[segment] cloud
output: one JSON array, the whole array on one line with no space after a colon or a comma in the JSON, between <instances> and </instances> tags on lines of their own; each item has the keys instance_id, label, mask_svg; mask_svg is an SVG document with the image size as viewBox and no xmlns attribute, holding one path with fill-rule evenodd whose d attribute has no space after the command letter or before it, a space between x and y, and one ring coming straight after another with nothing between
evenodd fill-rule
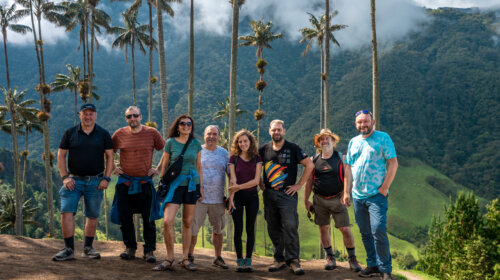
<instances>
[{"instance_id":1,"label":"cloud","mask_svg":"<svg viewBox=\"0 0 500 280\"><path fill-rule=\"evenodd\" d=\"M412 0L416 3L427 8L431 8L433 9L441 7L467 8L475 7L482 8L487 8L500 7L499 0Z\"/></svg>"}]
</instances>

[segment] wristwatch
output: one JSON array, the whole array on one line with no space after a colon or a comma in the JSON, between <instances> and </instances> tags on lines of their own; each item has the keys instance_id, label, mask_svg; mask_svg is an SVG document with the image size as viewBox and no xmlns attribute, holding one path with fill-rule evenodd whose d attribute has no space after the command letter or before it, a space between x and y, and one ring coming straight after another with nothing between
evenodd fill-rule
<instances>
[{"instance_id":1,"label":"wristwatch","mask_svg":"<svg viewBox=\"0 0 500 280\"><path fill-rule=\"evenodd\" d=\"M111 178L107 176L103 176L103 179L107 181L108 182L112 181L111 180Z\"/></svg>"},{"instance_id":2,"label":"wristwatch","mask_svg":"<svg viewBox=\"0 0 500 280\"><path fill-rule=\"evenodd\" d=\"M69 178L69 174L65 175L61 177L62 181L63 181L67 178Z\"/></svg>"}]
</instances>

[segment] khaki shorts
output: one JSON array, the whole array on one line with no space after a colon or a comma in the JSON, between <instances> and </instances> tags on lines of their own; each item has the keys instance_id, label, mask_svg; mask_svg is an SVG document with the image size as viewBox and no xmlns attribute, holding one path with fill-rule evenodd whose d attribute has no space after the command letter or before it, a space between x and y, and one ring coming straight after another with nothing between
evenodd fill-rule
<instances>
[{"instance_id":1,"label":"khaki shorts","mask_svg":"<svg viewBox=\"0 0 500 280\"><path fill-rule=\"evenodd\" d=\"M205 220L206 216L208 213L209 221L215 234L222 234L225 226L226 222L225 208L224 203L216 204L208 204L197 202L195 207L195 211L193 220L192 225L192 234L197 235L199 231Z\"/></svg>"},{"instance_id":2,"label":"khaki shorts","mask_svg":"<svg viewBox=\"0 0 500 280\"><path fill-rule=\"evenodd\" d=\"M335 227L338 228L345 227L349 227L350 225L349 217L347 208L339 201L342 195L329 199L325 199L318 195L314 193L313 199L313 203L315 215L314 220L315 224L321 226L330 224L330 215L332 216L335 222Z\"/></svg>"}]
</instances>

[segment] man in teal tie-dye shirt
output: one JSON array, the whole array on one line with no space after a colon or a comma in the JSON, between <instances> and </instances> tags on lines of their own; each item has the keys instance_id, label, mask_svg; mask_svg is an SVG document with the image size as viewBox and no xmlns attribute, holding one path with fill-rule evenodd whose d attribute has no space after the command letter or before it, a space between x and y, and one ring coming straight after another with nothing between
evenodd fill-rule
<instances>
[{"instance_id":1,"label":"man in teal tie-dye shirt","mask_svg":"<svg viewBox=\"0 0 500 280\"><path fill-rule=\"evenodd\" d=\"M356 221L360 230L367 255L367 268L358 273L362 277L370 277L380 274L384 280L391 279L392 263L386 229L389 188L395 176L398 166L394 145L388 134L374 129L375 120L370 112L364 110L356 113L355 126L361 134L350 140L346 158L345 183L343 201L345 205L350 206L351 188Z\"/></svg>"}]
</instances>

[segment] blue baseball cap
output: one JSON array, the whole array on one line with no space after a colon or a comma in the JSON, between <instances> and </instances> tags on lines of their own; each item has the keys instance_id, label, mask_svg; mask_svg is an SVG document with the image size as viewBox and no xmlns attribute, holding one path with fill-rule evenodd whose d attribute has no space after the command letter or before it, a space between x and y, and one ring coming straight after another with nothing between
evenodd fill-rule
<instances>
[{"instance_id":1,"label":"blue baseball cap","mask_svg":"<svg viewBox=\"0 0 500 280\"><path fill-rule=\"evenodd\" d=\"M95 105L88 103L90 104L85 104L80 107L80 112L85 111L83 110L89 109L95 112L97 111Z\"/></svg>"}]
</instances>

